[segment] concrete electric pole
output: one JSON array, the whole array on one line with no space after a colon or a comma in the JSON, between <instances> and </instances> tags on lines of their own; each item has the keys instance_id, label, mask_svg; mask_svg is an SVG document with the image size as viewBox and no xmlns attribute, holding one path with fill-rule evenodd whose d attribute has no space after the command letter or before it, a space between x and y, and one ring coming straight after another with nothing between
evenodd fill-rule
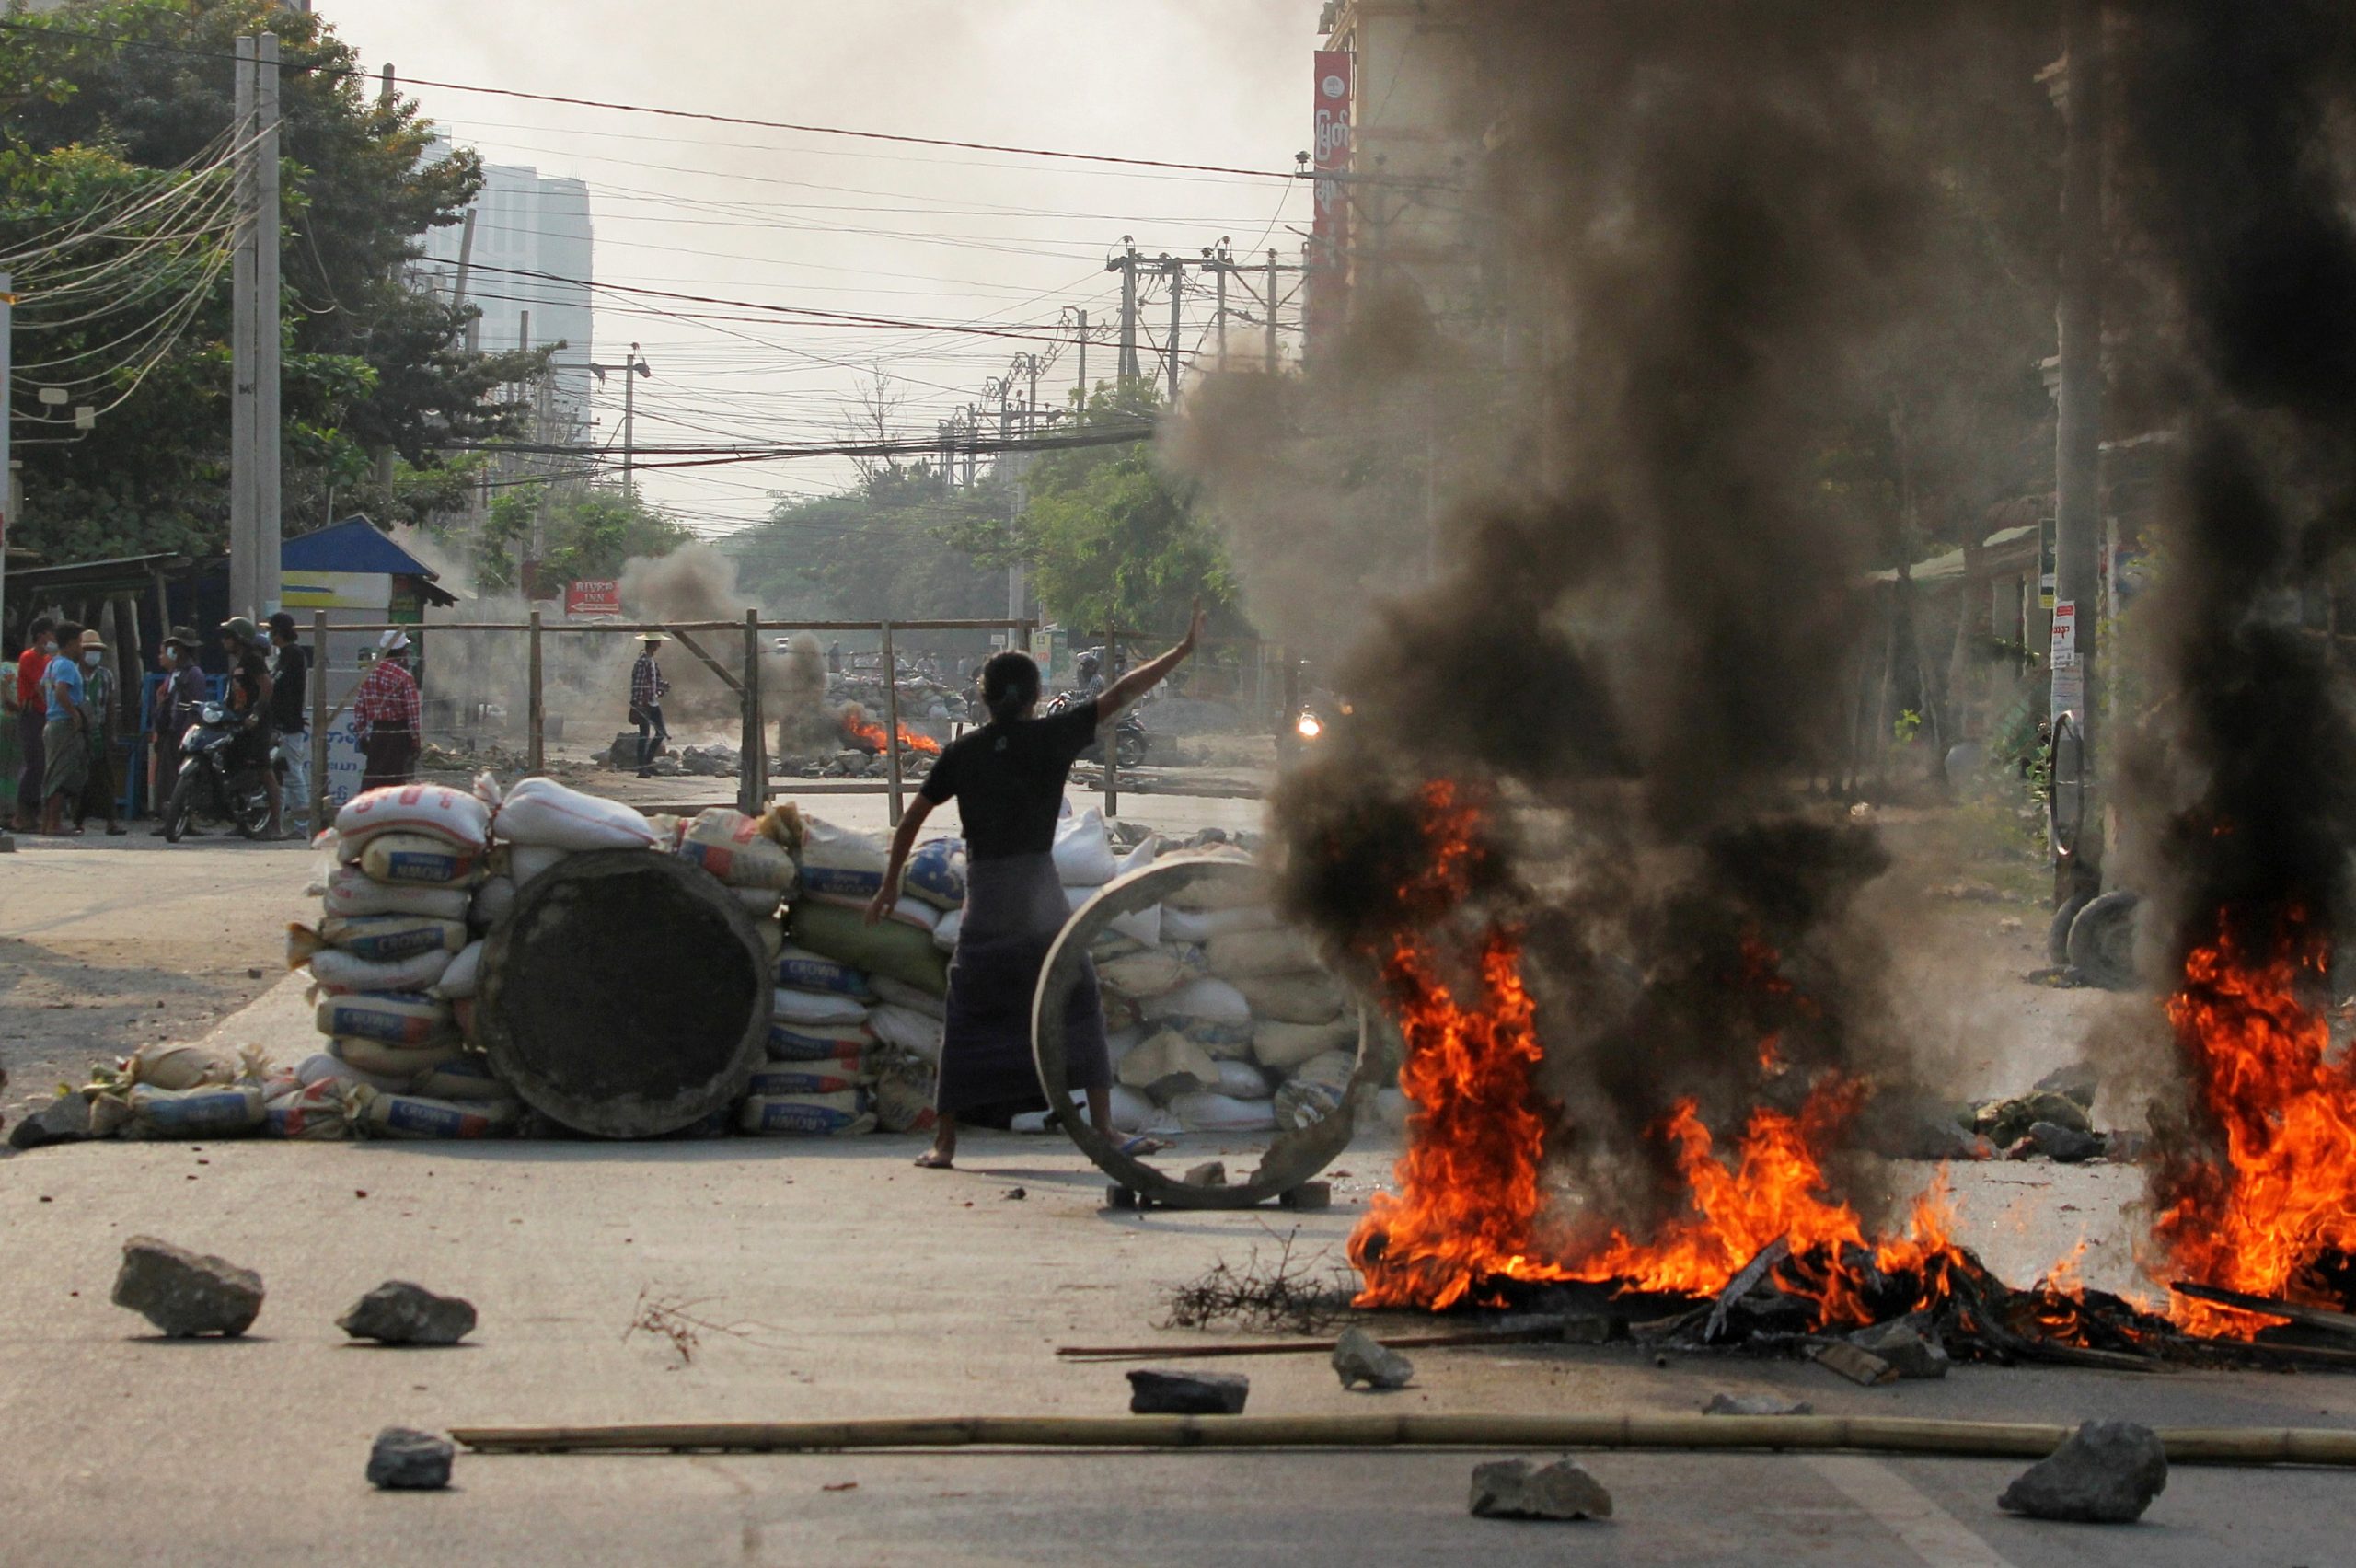
<instances>
[{"instance_id":1,"label":"concrete electric pole","mask_svg":"<svg viewBox=\"0 0 2356 1568\"><path fill-rule=\"evenodd\" d=\"M237 40L235 48L238 219L233 270L230 594L232 612L259 619L279 607L281 540L280 318L279 40L266 33Z\"/></svg>"},{"instance_id":2,"label":"concrete electric pole","mask_svg":"<svg viewBox=\"0 0 2356 1568\"><path fill-rule=\"evenodd\" d=\"M2051 643L2052 790L2057 904L2100 892L2102 849L2096 769L2097 662L2100 606L2103 248L2102 199L2106 98L2101 0L2064 0L2066 47L2063 110L2065 121L2059 330L2055 619Z\"/></svg>"}]
</instances>

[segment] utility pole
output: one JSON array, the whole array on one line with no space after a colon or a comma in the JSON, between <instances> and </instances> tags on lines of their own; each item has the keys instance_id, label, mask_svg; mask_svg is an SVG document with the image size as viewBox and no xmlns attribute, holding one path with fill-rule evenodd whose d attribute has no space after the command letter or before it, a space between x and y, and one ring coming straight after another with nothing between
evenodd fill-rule
<instances>
[{"instance_id":1,"label":"utility pole","mask_svg":"<svg viewBox=\"0 0 2356 1568\"><path fill-rule=\"evenodd\" d=\"M1228 317L1228 275L1230 264L1223 252L1215 270L1217 283L1217 302L1215 322L1217 347L1217 366L1223 374L1228 368L1227 326Z\"/></svg>"},{"instance_id":2,"label":"utility pole","mask_svg":"<svg viewBox=\"0 0 2356 1568\"><path fill-rule=\"evenodd\" d=\"M256 398L254 468L259 571L254 613L257 620L280 609L283 525L282 442L283 353L281 241L281 40L268 31L258 38L255 98L259 142L254 154L257 179L255 334Z\"/></svg>"},{"instance_id":3,"label":"utility pole","mask_svg":"<svg viewBox=\"0 0 2356 1568\"><path fill-rule=\"evenodd\" d=\"M229 607L233 615L255 616L260 598L258 477L254 469L257 372L255 361L257 279L255 239L258 190L252 154L256 122L256 40L240 35L234 43L234 139L237 148L233 271L230 540Z\"/></svg>"},{"instance_id":4,"label":"utility pole","mask_svg":"<svg viewBox=\"0 0 2356 1568\"><path fill-rule=\"evenodd\" d=\"M640 356L640 345L633 342L625 363L625 410L623 434L623 476L625 495L634 496L635 444L634 440L635 381L641 375L652 375Z\"/></svg>"},{"instance_id":5,"label":"utility pole","mask_svg":"<svg viewBox=\"0 0 2356 1568\"><path fill-rule=\"evenodd\" d=\"M1089 313L1084 307L1077 311L1078 407L1084 413L1090 394L1087 371L1089 335Z\"/></svg>"},{"instance_id":6,"label":"utility pole","mask_svg":"<svg viewBox=\"0 0 2356 1568\"><path fill-rule=\"evenodd\" d=\"M1180 259L1166 256L1162 259L1170 290L1170 319L1166 349L1168 363L1168 404L1174 409L1179 396L1182 314L1184 301L1185 263Z\"/></svg>"},{"instance_id":7,"label":"utility pole","mask_svg":"<svg viewBox=\"0 0 2356 1568\"><path fill-rule=\"evenodd\" d=\"M1138 353L1137 264L1139 259L1127 236L1123 236L1125 253L1107 264L1106 271L1116 271L1122 273L1122 321L1116 377L1124 388L1142 377Z\"/></svg>"},{"instance_id":8,"label":"utility pole","mask_svg":"<svg viewBox=\"0 0 2356 1568\"><path fill-rule=\"evenodd\" d=\"M12 273L0 272L0 628L5 628L6 555L8 533L17 523L10 437L11 420L6 416L11 405L12 347L14 292ZM16 847L13 836L0 825L0 853L13 853ZM17 803L20 813L25 803Z\"/></svg>"},{"instance_id":9,"label":"utility pole","mask_svg":"<svg viewBox=\"0 0 2356 1568\"><path fill-rule=\"evenodd\" d=\"M1041 365L1037 353L1027 353L1023 356L1027 363L1028 386L1025 425L1026 435L1035 434L1037 427L1038 383Z\"/></svg>"},{"instance_id":10,"label":"utility pole","mask_svg":"<svg viewBox=\"0 0 2356 1568\"><path fill-rule=\"evenodd\" d=\"M2056 844L2055 903L2100 890L2102 846L2096 780L2096 682L2100 593L2103 256L2102 201L2105 101L2102 0L2063 0L2066 52L2063 113L2065 117L2057 405L2056 617L2051 674L2056 801L2068 780L2060 776L2070 761L2061 742L2064 713L2069 714L2078 736L2076 801L2066 807L2078 830L2073 844Z\"/></svg>"},{"instance_id":11,"label":"utility pole","mask_svg":"<svg viewBox=\"0 0 2356 1568\"><path fill-rule=\"evenodd\" d=\"M1278 252L1272 247L1266 253L1265 271L1265 293L1263 303L1265 367L1270 375L1276 374L1278 367L1277 306L1278 295Z\"/></svg>"}]
</instances>

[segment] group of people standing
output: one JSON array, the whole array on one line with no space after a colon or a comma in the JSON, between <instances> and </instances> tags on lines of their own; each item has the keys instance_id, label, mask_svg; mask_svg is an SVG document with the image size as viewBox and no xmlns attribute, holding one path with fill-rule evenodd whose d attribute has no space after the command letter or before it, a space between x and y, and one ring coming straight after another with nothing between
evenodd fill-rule
<instances>
[{"instance_id":1,"label":"group of people standing","mask_svg":"<svg viewBox=\"0 0 2356 1568\"><path fill-rule=\"evenodd\" d=\"M16 715L22 760L13 825L16 831L51 836L78 836L90 814L103 815L109 835L121 835L112 759L121 709L118 687L99 633L78 624L42 617L31 623L28 643L17 663L16 679L6 694Z\"/></svg>"}]
</instances>

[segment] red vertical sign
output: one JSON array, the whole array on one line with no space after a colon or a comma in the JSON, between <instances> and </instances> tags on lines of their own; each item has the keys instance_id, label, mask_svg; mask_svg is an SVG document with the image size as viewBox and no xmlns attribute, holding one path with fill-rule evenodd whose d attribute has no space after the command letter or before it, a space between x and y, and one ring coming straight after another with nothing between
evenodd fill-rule
<instances>
[{"instance_id":1,"label":"red vertical sign","mask_svg":"<svg viewBox=\"0 0 2356 1568\"><path fill-rule=\"evenodd\" d=\"M1315 52L1315 111L1312 161L1314 210L1309 267L1306 331L1309 353L1317 354L1340 336L1348 317L1350 199L1343 176L1350 170L1353 157L1353 119L1354 52L1344 51L1322 51Z\"/></svg>"}]
</instances>

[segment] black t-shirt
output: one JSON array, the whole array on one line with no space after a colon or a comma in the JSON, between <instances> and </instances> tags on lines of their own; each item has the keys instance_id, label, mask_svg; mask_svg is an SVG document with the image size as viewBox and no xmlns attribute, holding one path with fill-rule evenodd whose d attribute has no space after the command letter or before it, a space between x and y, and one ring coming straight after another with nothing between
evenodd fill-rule
<instances>
[{"instance_id":1,"label":"black t-shirt","mask_svg":"<svg viewBox=\"0 0 2356 1568\"><path fill-rule=\"evenodd\" d=\"M987 725L953 742L937 760L919 792L937 806L954 797L958 801L969 859L982 860L1050 852L1070 766L1096 736L1097 707L1091 701L1047 718Z\"/></svg>"},{"instance_id":2,"label":"black t-shirt","mask_svg":"<svg viewBox=\"0 0 2356 1568\"><path fill-rule=\"evenodd\" d=\"M309 726L306 704L307 651L297 643L278 647L270 709L272 725L283 732L304 731Z\"/></svg>"},{"instance_id":3,"label":"black t-shirt","mask_svg":"<svg viewBox=\"0 0 2356 1568\"><path fill-rule=\"evenodd\" d=\"M254 712L264 684L269 678L268 666L263 655L248 647L234 656L228 691L230 709L240 715L250 715Z\"/></svg>"}]
</instances>

